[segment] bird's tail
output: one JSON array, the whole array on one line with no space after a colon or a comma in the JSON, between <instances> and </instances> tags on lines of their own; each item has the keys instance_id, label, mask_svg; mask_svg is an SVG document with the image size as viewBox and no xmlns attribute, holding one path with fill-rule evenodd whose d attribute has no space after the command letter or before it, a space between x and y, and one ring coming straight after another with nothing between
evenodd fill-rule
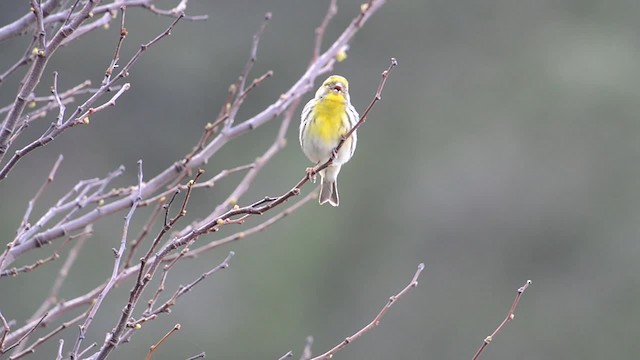
<instances>
[{"instance_id":1,"label":"bird's tail","mask_svg":"<svg viewBox=\"0 0 640 360\"><path fill-rule=\"evenodd\" d=\"M339 199L337 185L337 179L334 181L330 181L325 178L322 180L320 192L319 201L321 205L327 202L336 208L339 204Z\"/></svg>"}]
</instances>

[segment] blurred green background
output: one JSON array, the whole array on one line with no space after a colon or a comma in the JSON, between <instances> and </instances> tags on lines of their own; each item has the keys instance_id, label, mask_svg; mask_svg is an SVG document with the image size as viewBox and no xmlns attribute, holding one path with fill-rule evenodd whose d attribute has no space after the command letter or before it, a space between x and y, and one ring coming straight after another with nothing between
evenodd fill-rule
<instances>
[{"instance_id":1,"label":"blurred green background","mask_svg":"<svg viewBox=\"0 0 640 360\"><path fill-rule=\"evenodd\" d=\"M383 98L359 132L360 141L354 158L340 173L341 206L337 209L312 203L263 233L178 265L169 278L168 291L188 282L222 260L230 249L236 252L229 269L206 280L181 300L172 313L147 326L113 354L113 359L142 359L151 345L179 321L183 327L160 348L154 359L183 359L204 351L213 359L277 359L290 349L298 357L308 334L315 336L314 354L322 353L370 321L387 299L406 284L421 261L427 265L419 286L394 306L377 328L338 354L339 359L470 359L484 338L501 322L518 288L528 279L534 280L512 321L482 355L486 359L637 358L640 349L638 340L640 280L640 140L640 2L633 0L482 0L389 1L352 41L348 59L335 67L335 72L350 78L353 104L362 112L374 94L381 73L392 56L400 61L386 85ZM209 14L208 22L179 22L172 35L147 52L130 73L131 88L114 107L93 117L90 125L72 129L45 148L22 160L8 179L0 183L0 226L4 244L12 238L27 204L60 152L66 156L56 180L49 188L33 215L40 215L80 179L100 177L124 163L128 170L113 186L135 184L136 160L143 159L146 178L152 177L192 148L206 123L213 120L247 58L252 37L267 10L274 15L261 42L253 78L272 68L275 75L249 96L237 119L242 122L274 101L304 72L313 48L313 31L323 18L329 1L240 0L223 2L191 1L188 14ZM58 52L47 68L37 94L46 95L56 69L62 90L89 78L98 85L118 39L117 20L110 29L94 32ZM67 299L83 294L110 274L124 212L99 222L60 295ZM289 190L309 164L297 145L297 118L288 131L289 145L273 159L239 203L244 204ZM21 321L38 307L63 261L59 260L35 272L0 280L0 312ZM279 124L277 119L228 145L206 166L207 174L252 161L272 143ZM171 21L136 8L128 10L123 60L167 26ZM115 324L131 282L111 292L84 343L100 342ZM210 190L198 191L181 226L204 216L231 191L241 175L235 175ZM344 0L327 33L325 47L340 33L359 9L360 2ZM0 69L5 70L22 55L28 36L0 43ZM26 2L0 2L0 24L5 24L26 12ZM21 73L0 87L0 107L12 102ZM258 223L265 218L258 218L201 239L201 244ZM58 346L55 339L30 358L52 359ZM131 231L136 235L148 212L138 211ZM51 253L50 247L24 258L22 265ZM40 133L55 114L28 131L31 137ZM77 334L76 327L64 334L69 349Z\"/></svg>"}]
</instances>

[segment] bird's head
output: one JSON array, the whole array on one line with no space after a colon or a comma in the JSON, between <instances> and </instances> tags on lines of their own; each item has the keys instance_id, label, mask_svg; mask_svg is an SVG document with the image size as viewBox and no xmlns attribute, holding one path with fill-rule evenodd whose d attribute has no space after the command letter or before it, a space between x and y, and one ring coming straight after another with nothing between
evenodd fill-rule
<instances>
[{"instance_id":1,"label":"bird's head","mask_svg":"<svg viewBox=\"0 0 640 360\"><path fill-rule=\"evenodd\" d=\"M348 100L349 95L348 90L348 83L347 79L341 76L337 75L332 75L325 80L316 93L316 98L324 98L338 100Z\"/></svg>"}]
</instances>

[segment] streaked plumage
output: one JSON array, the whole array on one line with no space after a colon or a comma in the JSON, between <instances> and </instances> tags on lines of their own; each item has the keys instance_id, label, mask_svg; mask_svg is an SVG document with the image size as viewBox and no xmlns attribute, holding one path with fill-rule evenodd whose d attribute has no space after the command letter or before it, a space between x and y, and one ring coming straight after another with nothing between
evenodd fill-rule
<instances>
[{"instance_id":1,"label":"streaked plumage","mask_svg":"<svg viewBox=\"0 0 640 360\"><path fill-rule=\"evenodd\" d=\"M326 79L316 92L315 97L306 104L302 111L299 138L302 149L306 156L313 162L317 164L326 162L341 139L359 120L359 116L355 108L351 105L347 80L343 76L333 75ZM357 135L355 131L341 148L333 164L320 172L321 180L321 189L319 199L320 205L328 202L334 206L339 206L339 199L337 185L337 178L343 164L349 161L353 155L357 142Z\"/></svg>"}]
</instances>

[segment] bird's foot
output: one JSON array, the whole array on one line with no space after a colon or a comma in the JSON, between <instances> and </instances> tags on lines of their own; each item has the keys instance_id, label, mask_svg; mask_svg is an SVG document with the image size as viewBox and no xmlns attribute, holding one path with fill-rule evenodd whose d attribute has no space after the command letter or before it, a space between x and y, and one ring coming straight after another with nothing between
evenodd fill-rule
<instances>
[{"instance_id":1,"label":"bird's foot","mask_svg":"<svg viewBox=\"0 0 640 360\"><path fill-rule=\"evenodd\" d=\"M309 167L305 169L307 176L307 177L311 182L315 183L316 181L316 172L314 167Z\"/></svg>"}]
</instances>

